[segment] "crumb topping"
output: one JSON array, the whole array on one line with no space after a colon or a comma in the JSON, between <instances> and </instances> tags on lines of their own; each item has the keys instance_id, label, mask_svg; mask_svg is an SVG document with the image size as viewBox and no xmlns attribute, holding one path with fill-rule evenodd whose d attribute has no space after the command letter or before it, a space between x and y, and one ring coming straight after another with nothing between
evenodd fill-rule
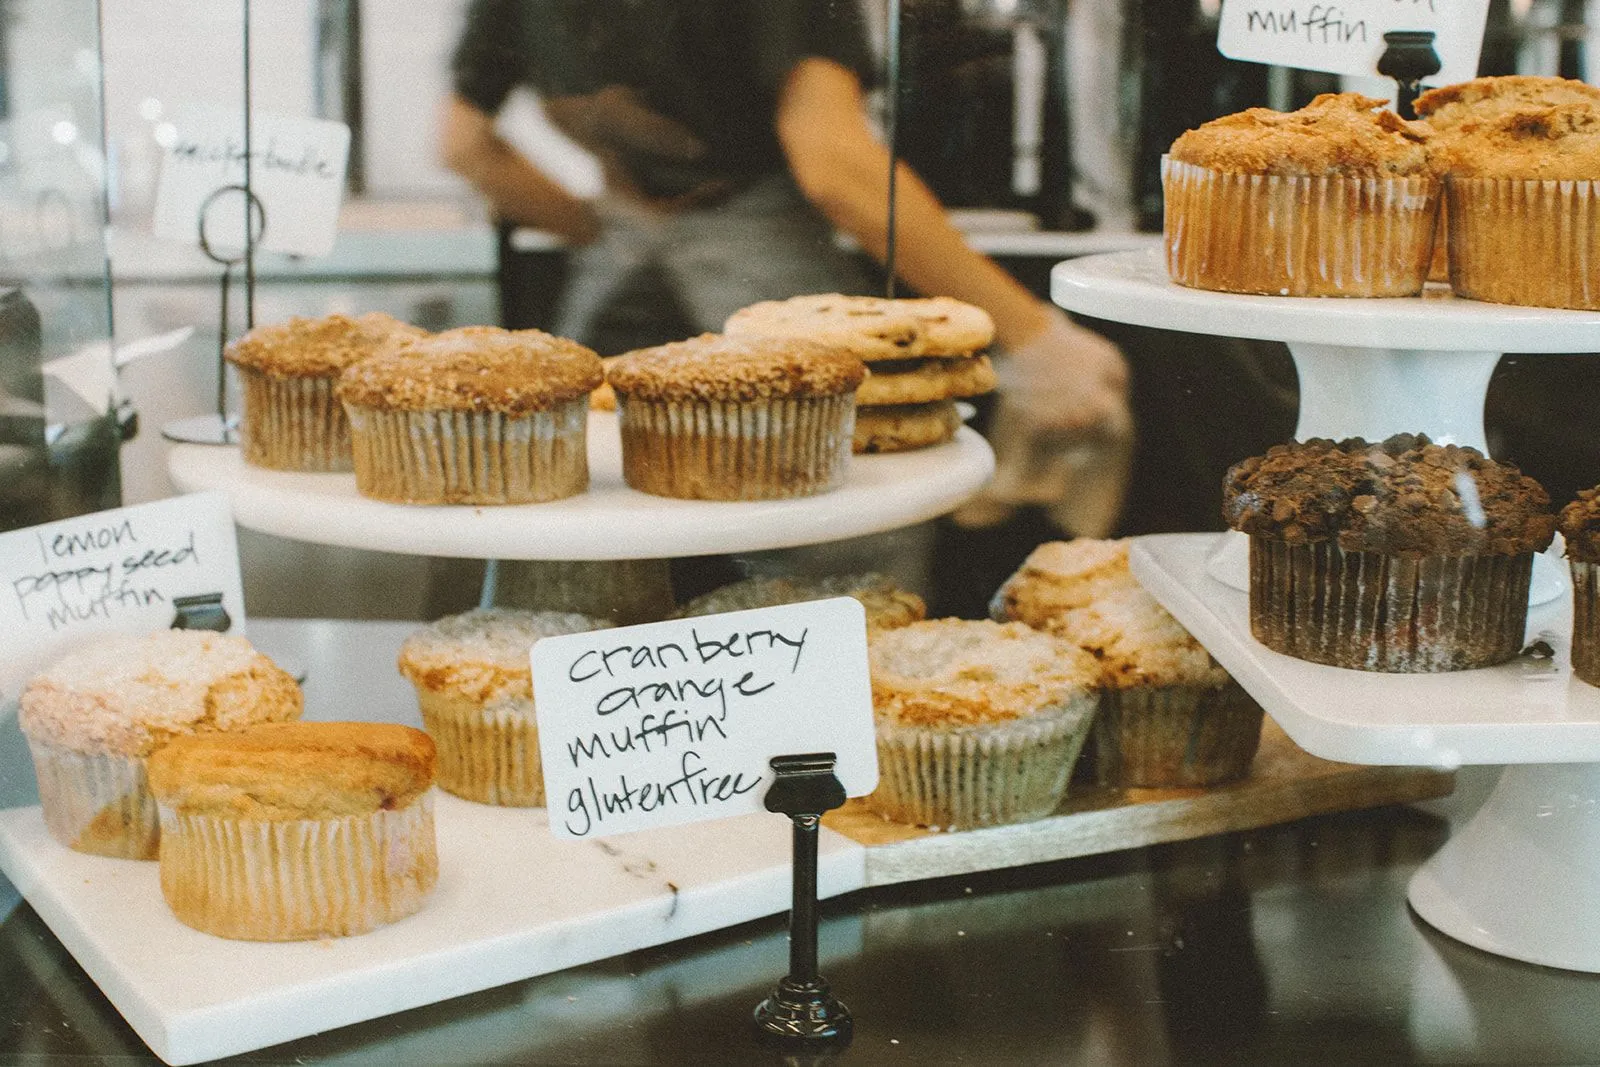
<instances>
[{"instance_id":1,"label":"crumb topping","mask_svg":"<svg viewBox=\"0 0 1600 1067\"><path fill-rule=\"evenodd\" d=\"M1575 79L1522 75L1478 78L1429 90L1419 95L1414 104L1415 112L1436 132L1452 131L1490 120L1515 111L1572 103L1600 103L1600 89Z\"/></svg>"},{"instance_id":2,"label":"crumb topping","mask_svg":"<svg viewBox=\"0 0 1600 1067\"><path fill-rule=\"evenodd\" d=\"M400 342L426 337L428 332L380 312L370 312L354 318L336 314L317 319L294 317L285 322L258 326L227 346L224 358L235 364L277 377L334 377L352 364L379 353Z\"/></svg>"},{"instance_id":3,"label":"crumb topping","mask_svg":"<svg viewBox=\"0 0 1600 1067\"><path fill-rule=\"evenodd\" d=\"M1365 176L1382 177L1425 174L1428 170L1426 142L1430 132L1421 123L1408 122L1383 107L1384 101L1354 93L1321 94L1302 110L1284 113L1265 108L1253 108L1216 119L1178 137L1168 153L1173 160L1224 172L1317 176Z\"/></svg>"},{"instance_id":4,"label":"crumb topping","mask_svg":"<svg viewBox=\"0 0 1600 1067\"><path fill-rule=\"evenodd\" d=\"M541 638L611 628L612 622L575 613L491 608L474 610L443 618L410 635L399 650L398 670L419 688L435 692L448 691L462 697L487 704L502 700L532 700L529 649Z\"/></svg>"},{"instance_id":5,"label":"crumb topping","mask_svg":"<svg viewBox=\"0 0 1600 1067\"><path fill-rule=\"evenodd\" d=\"M657 401L705 400L744 401L763 399L835 396L854 391L867 375L864 363L857 355L838 345L791 337L735 337L707 333L684 341L633 351L618 357L607 368L607 380L619 395Z\"/></svg>"},{"instance_id":6,"label":"crumb topping","mask_svg":"<svg viewBox=\"0 0 1600 1067\"><path fill-rule=\"evenodd\" d=\"M1576 499L1568 503L1560 512L1559 527L1566 544L1566 554L1569 559L1587 563L1600 563L1600 486L1579 491Z\"/></svg>"},{"instance_id":7,"label":"crumb topping","mask_svg":"<svg viewBox=\"0 0 1600 1067\"><path fill-rule=\"evenodd\" d=\"M923 621L893 629L872 631L869 635L869 657L875 714L884 720L904 725L971 726L1023 718L1069 703L1095 687L1098 672L1093 657L1065 640L1016 623L945 619Z\"/></svg>"},{"instance_id":8,"label":"crumb topping","mask_svg":"<svg viewBox=\"0 0 1600 1067\"><path fill-rule=\"evenodd\" d=\"M692 617L850 595L864 605L868 628L902 626L925 618L926 606L922 598L897 586L886 576L874 573L835 575L813 579L801 577L756 577L722 587L688 602L676 612L676 617Z\"/></svg>"},{"instance_id":9,"label":"crumb topping","mask_svg":"<svg viewBox=\"0 0 1600 1067\"><path fill-rule=\"evenodd\" d=\"M1434 166L1451 177L1583 181L1600 180L1600 102L1586 101L1517 110L1462 127L1433 148Z\"/></svg>"},{"instance_id":10,"label":"crumb topping","mask_svg":"<svg viewBox=\"0 0 1600 1067\"><path fill-rule=\"evenodd\" d=\"M516 417L585 396L603 380L600 357L578 343L535 330L509 331L486 325L460 328L403 343L347 369L339 379L338 396L352 406L392 410L495 411Z\"/></svg>"},{"instance_id":11,"label":"crumb topping","mask_svg":"<svg viewBox=\"0 0 1600 1067\"><path fill-rule=\"evenodd\" d=\"M106 636L55 662L28 682L19 702L19 726L28 736L78 751L144 757L177 736L199 731L228 731L258 722L297 719L302 712L302 694L295 680L242 638L207 631L169 630L142 636Z\"/></svg>"},{"instance_id":12,"label":"crumb topping","mask_svg":"<svg viewBox=\"0 0 1600 1067\"><path fill-rule=\"evenodd\" d=\"M1547 492L1512 464L1495 462L1469 447L1434 444L1424 435L1399 434L1375 444L1356 437L1337 442L1322 438L1272 447L1265 456L1248 458L1229 470L1224 487L1224 517L1230 526L1252 535L1298 544L1335 540L1344 550L1415 556L1434 555L1516 554L1544 549L1551 541L1555 522Z\"/></svg>"}]
</instances>

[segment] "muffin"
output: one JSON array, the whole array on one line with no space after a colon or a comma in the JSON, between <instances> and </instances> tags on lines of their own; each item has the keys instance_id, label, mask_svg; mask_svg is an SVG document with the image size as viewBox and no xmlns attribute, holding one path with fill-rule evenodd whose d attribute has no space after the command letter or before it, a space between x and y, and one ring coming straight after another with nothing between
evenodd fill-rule
<instances>
[{"instance_id":1,"label":"muffin","mask_svg":"<svg viewBox=\"0 0 1600 1067\"><path fill-rule=\"evenodd\" d=\"M45 824L57 841L80 852L134 859L156 858L160 825L147 782L146 761L159 747L188 734L235 730L258 723L296 719L302 712L302 696L296 681L242 638L207 631L169 630L142 636L106 635L55 662L28 682L20 698L18 719L34 760Z\"/></svg>"},{"instance_id":2,"label":"muffin","mask_svg":"<svg viewBox=\"0 0 1600 1067\"><path fill-rule=\"evenodd\" d=\"M266 724L239 731L190 736L174 741L151 757L149 775L161 817L160 880L163 895L179 921L219 937L258 941L290 941L360 934L420 910L437 880L438 869L430 789L434 768L434 745L423 732L397 724L297 722Z\"/></svg>"},{"instance_id":3,"label":"muffin","mask_svg":"<svg viewBox=\"0 0 1600 1067\"><path fill-rule=\"evenodd\" d=\"M1310 661L1371 671L1434 672L1482 667L1512 659L1522 647L1533 553L1551 543L1555 521L1546 491L1511 464L1493 461L1472 448L1433 444L1423 435L1400 434L1373 445L1357 437L1338 442L1322 439L1277 446L1230 469L1224 489L1224 515L1229 525L1250 535L1250 621L1253 635L1269 648Z\"/></svg>"},{"instance_id":4,"label":"muffin","mask_svg":"<svg viewBox=\"0 0 1600 1067\"><path fill-rule=\"evenodd\" d=\"M719 588L690 601L677 611L676 617L692 617L845 596L852 597L864 605L868 628L893 628L921 620L926 617L926 605L920 596L897 587L887 576L874 573L826 576L822 578L787 577L755 577Z\"/></svg>"},{"instance_id":5,"label":"muffin","mask_svg":"<svg viewBox=\"0 0 1600 1067\"><path fill-rule=\"evenodd\" d=\"M998 619L1019 621L1070 641L1094 656L1099 664L1099 706L1085 757L1100 784L1121 787L1188 787L1212 785L1241 778L1247 773L1259 744L1263 711L1189 633L1138 584L1128 567L1128 541L1078 540L1040 544L998 591L992 608Z\"/></svg>"},{"instance_id":6,"label":"muffin","mask_svg":"<svg viewBox=\"0 0 1600 1067\"><path fill-rule=\"evenodd\" d=\"M1571 659L1574 675L1591 685L1600 686L1600 487L1580 491L1577 498L1561 510L1558 527L1564 538L1573 584L1573 614Z\"/></svg>"},{"instance_id":7,"label":"muffin","mask_svg":"<svg viewBox=\"0 0 1600 1067\"><path fill-rule=\"evenodd\" d=\"M346 369L337 388L350 420L357 489L366 496L390 502L425 504L526 504L580 494L588 485L586 429L589 393L603 380L599 356L579 344L535 330L509 331L481 326L456 329L406 343Z\"/></svg>"},{"instance_id":8,"label":"muffin","mask_svg":"<svg viewBox=\"0 0 1600 1067\"><path fill-rule=\"evenodd\" d=\"M607 378L617 396L624 479L631 488L659 496L711 500L768 500L818 494L840 486L846 476L852 437L855 391L866 375L862 360L842 347L798 338L705 336L624 354L607 368Z\"/></svg>"},{"instance_id":9,"label":"muffin","mask_svg":"<svg viewBox=\"0 0 1600 1067\"><path fill-rule=\"evenodd\" d=\"M1017 623L941 619L870 632L869 653L880 776L878 788L865 799L868 806L889 820L951 830L1027 821L1048 815L1059 806L1093 718L1096 669L1093 658L1068 642Z\"/></svg>"},{"instance_id":10,"label":"muffin","mask_svg":"<svg viewBox=\"0 0 1600 1067\"><path fill-rule=\"evenodd\" d=\"M293 318L286 323L258 326L226 347L225 358L237 369L244 394L240 428L242 454L247 463L272 469L315 472L348 471L352 465L349 422L335 392L340 374L351 365L398 342L426 336L426 332L378 311L352 318L336 314L317 319Z\"/></svg>"},{"instance_id":11,"label":"muffin","mask_svg":"<svg viewBox=\"0 0 1600 1067\"><path fill-rule=\"evenodd\" d=\"M1323 94L1299 111L1283 113L1257 107L1209 122L1178 137L1164 162L1165 252L1170 278L1180 285L1227 292L1305 296L1388 297L1414 295L1423 288L1431 253L1440 184L1429 169L1426 128L1381 109L1383 101L1353 93Z\"/></svg>"},{"instance_id":12,"label":"muffin","mask_svg":"<svg viewBox=\"0 0 1600 1067\"><path fill-rule=\"evenodd\" d=\"M1600 309L1600 172L1600 102L1584 101L1516 110L1457 131L1435 151L1435 166L1447 174L1451 288L1460 296L1497 303L1592 310Z\"/></svg>"},{"instance_id":13,"label":"muffin","mask_svg":"<svg viewBox=\"0 0 1600 1067\"><path fill-rule=\"evenodd\" d=\"M477 802L507 806L543 806L545 796L528 650L541 638L610 628L612 623L578 614L490 608L445 617L411 635L403 644L398 659L399 670L416 687L423 724L438 748L438 784L449 792Z\"/></svg>"}]
</instances>

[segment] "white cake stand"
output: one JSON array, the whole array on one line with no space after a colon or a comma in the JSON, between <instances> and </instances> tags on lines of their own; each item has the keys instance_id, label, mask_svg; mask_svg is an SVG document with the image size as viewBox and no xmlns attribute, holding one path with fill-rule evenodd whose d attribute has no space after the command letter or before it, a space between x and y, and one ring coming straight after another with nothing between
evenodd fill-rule
<instances>
[{"instance_id":1,"label":"white cake stand","mask_svg":"<svg viewBox=\"0 0 1600 1067\"><path fill-rule=\"evenodd\" d=\"M1141 538L1130 555L1135 574L1305 749L1319 756L1361 763L1455 767L1468 764L1509 765L1481 810L1412 878L1408 898L1422 918L1454 938L1494 953L1545 965L1600 973L1600 774L1600 691L1572 679L1568 659L1571 601L1559 596L1530 612L1530 632L1555 648L1553 659L1528 659L1485 670L1436 675L1381 675L1311 664L1271 652L1250 637L1246 594L1217 578L1212 552L1216 534ZM1479 304L1432 291L1419 299L1327 300L1240 296L1185 289L1169 283L1159 253L1138 252L1071 261L1055 267L1052 293L1062 307L1106 319L1174 330L1287 341L1300 377L1302 404L1296 436L1381 438L1395 432L1426 432L1437 439L1483 447L1482 409L1487 381L1499 352L1600 352L1600 314Z\"/></svg>"}]
</instances>

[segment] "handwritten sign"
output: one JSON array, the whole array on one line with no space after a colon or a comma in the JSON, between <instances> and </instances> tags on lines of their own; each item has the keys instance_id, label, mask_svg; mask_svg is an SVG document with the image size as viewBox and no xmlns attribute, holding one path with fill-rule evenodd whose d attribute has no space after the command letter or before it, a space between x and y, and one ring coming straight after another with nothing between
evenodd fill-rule
<instances>
[{"instance_id":1,"label":"handwritten sign","mask_svg":"<svg viewBox=\"0 0 1600 1067\"><path fill-rule=\"evenodd\" d=\"M831 751L837 754L836 773L850 796L872 792L878 777L863 608L850 597L548 638L532 646L531 659L550 826L557 838L586 838L760 811L773 775L767 761L776 755Z\"/></svg>"},{"instance_id":2,"label":"handwritten sign","mask_svg":"<svg viewBox=\"0 0 1600 1067\"><path fill-rule=\"evenodd\" d=\"M350 139L350 129L343 123L254 112L251 131L251 188L263 211L256 223L259 248L296 255L321 256L331 251L335 239ZM242 193L218 193L227 187L244 184L244 131L242 114L236 109L193 107L178 112L162 160L153 224L156 236L193 244L199 243L203 216L206 239L217 254L243 252L245 203Z\"/></svg>"},{"instance_id":3,"label":"handwritten sign","mask_svg":"<svg viewBox=\"0 0 1600 1067\"><path fill-rule=\"evenodd\" d=\"M0 700L16 697L26 679L62 651L92 635L104 632L144 633L172 626L177 598L221 593L223 608L233 620L232 632L243 632L244 606L235 529L227 497L222 492L209 492L98 513L0 534L0 685Z\"/></svg>"},{"instance_id":4,"label":"handwritten sign","mask_svg":"<svg viewBox=\"0 0 1600 1067\"><path fill-rule=\"evenodd\" d=\"M1384 33L1397 30L1434 31L1434 48L1442 62L1442 70L1427 83L1439 85L1468 80L1476 76L1489 0L1224 0L1219 25L1217 49L1230 58L1354 76L1376 76L1378 60L1385 50Z\"/></svg>"}]
</instances>

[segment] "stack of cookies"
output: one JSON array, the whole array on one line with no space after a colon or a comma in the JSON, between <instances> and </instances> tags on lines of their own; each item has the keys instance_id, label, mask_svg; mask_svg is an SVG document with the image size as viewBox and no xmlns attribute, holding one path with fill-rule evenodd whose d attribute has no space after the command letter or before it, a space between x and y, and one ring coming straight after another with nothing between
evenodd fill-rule
<instances>
[{"instance_id":1,"label":"stack of cookies","mask_svg":"<svg viewBox=\"0 0 1600 1067\"><path fill-rule=\"evenodd\" d=\"M822 294L758 303L735 313L725 324L726 335L804 337L846 347L867 363L870 374L857 391L853 450L858 453L898 452L930 446L950 440L962 423L954 401L990 392L997 382L985 350L995 337L992 319L981 309L949 298L897 299Z\"/></svg>"}]
</instances>

